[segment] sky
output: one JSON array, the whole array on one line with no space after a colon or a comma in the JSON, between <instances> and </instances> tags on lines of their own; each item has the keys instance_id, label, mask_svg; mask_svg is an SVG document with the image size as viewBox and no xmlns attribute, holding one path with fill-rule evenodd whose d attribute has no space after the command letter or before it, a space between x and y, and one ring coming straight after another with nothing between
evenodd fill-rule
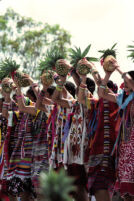
<instances>
[{"instance_id":1,"label":"sky","mask_svg":"<svg viewBox=\"0 0 134 201\"><path fill-rule=\"evenodd\" d=\"M52 25L56 24L60 24L61 27L70 32L72 36L72 47L77 46L83 50L89 45L87 44L92 44L90 54L90 56L98 57L99 55L98 50L106 49L111 48L113 44L117 42L117 59L123 71L126 71L134 69L134 65L131 60L127 57L128 53L127 49L127 45L133 44L132 41L134 41L134 14L133 10L134 6L134 0L0 0L0 12L1 14L5 12L8 7L13 8L15 11L24 16L31 17L36 20L48 23ZM111 78L113 80L119 84L122 82L121 77L117 72L114 72ZM103 78L104 74L102 68L98 62L96 66Z\"/></svg>"}]
</instances>

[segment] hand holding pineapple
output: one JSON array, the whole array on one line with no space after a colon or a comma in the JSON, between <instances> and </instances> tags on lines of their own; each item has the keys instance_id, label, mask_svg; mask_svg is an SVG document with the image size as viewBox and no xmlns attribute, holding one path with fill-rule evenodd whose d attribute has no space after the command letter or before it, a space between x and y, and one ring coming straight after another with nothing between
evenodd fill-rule
<instances>
[{"instance_id":1,"label":"hand holding pineapple","mask_svg":"<svg viewBox=\"0 0 134 201\"><path fill-rule=\"evenodd\" d=\"M113 59L115 58L111 55L107 56L104 60L103 65L104 70L109 72L113 72L115 69L113 65L112 59Z\"/></svg>"},{"instance_id":2,"label":"hand holding pineapple","mask_svg":"<svg viewBox=\"0 0 134 201\"><path fill-rule=\"evenodd\" d=\"M105 71L112 72L115 70L115 66L114 68L112 60L116 58L116 50L114 49L116 45L116 42L112 47L111 49L103 50L98 51L103 54L101 57L101 64L103 67Z\"/></svg>"},{"instance_id":3,"label":"hand holding pineapple","mask_svg":"<svg viewBox=\"0 0 134 201\"><path fill-rule=\"evenodd\" d=\"M24 74L23 79L29 82L29 83L31 86L34 82L35 81L31 78L33 77L31 77L27 74Z\"/></svg>"},{"instance_id":4,"label":"hand holding pineapple","mask_svg":"<svg viewBox=\"0 0 134 201\"><path fill-rule=\"evenodd\" d=\"M53 81L54 81L53 77L53 73L49 71L45 72L41 75L40 79L41 77L41 81L42 85L48 88L51 84L52 86Z\"/></svg>"},{"instance_id":5,"label":"hand holding pineapple","mask_svg":"<svg viewBox=\"0 0 134 201\"><path fill-rule=\"evenodd\" d=\"M26 87L29 86L29 82L23 79L24 77L24 73L19 71L18 68L19 70L20 65L17 64L16 61L15 61L11 59L7 59L6 57L6 59L0 62L0 80L1 80L6 77L10 76L14 81L14 78L17 78L20 86L22 87Z\"/></svg>"},{"instance_id":6,"label":"hand holding pineapple","mask_svg":"<svg viewBox=\"0 0 134 201\"><path fill-rule=\"evenodd\" d=\"M7 93L11 93L11 91L15 89L15 85L11 78L6 77L6 79L5 77L2 81L2 90L6 92Z\"/></svg>"},{"instance_id":7,"label":"hand holding pineapple","mask_svg":"<svg viewBox=\"0 0 134 201\"><path fill-rule=\"evenodd\" d=\"M78 65L82 65L80 66L85 65L89 68L90 72L91 70L91 69L95 68L94 64L90 62L85 58L81 59L78 63Z\"/></svg>"},{"instance_id":8,"label":"hand holding pineapple","mask_svg":"<svg viewBox=\"0 0 134 201\"><path fill-rule=\"evenodd\" d=\"M60 59L56 61L56 70L57 74L62 76L66 76L71 68L70 64L68 63L67 62L65 59Z\"/></svg>"},{"instance_id":9,"label":"hand holding pineapple","mask_svg":"<svg viewBox=\"0 0 134 201\"><path fill-rule=\"evenodd\" d=\"M86 74L90 73L90 71L91 65L87 62L90 61L98 61L98 59L93 57L88 57L86 56L88 53L90 49L91 45L89 45L82 53L81 49L76 47L77 48L73 49L70 50L72 54L70 55L71 59L71 63L74 67L75 68L78 70L79 74L85 75Z\"/></svg>"},{"instance_id":10,"label":"hand holding pineapple","mask_svg":"<svg viewBox=\"0 0 134 201\"><path fill-rule=\"evenodd\" d=\"M20 96L21 94L21 88L19 84L19 82L16 77L14 80L15 86L16 84L16 88L15 92L17 96Z\"/></svg>"},{"instance_id":11,"label":"hand holding pineapple","mask_svg":"<svg viewBox=\"0 0 134 201\"><path fill-rule=\"evenodd\" d=\"M11 82L10 83L11 79L9 78L5 78L4 80L3 78L2 84L2 88L1 92L4 97L5 101L6 102L10 102L10 95L12 90L11 89L10 87L9 89L9 85Z\"/></svg>"},{"instance_id":12,"label":"hand holding pineapple","mask_svg":"<svg viewBox=\"0 0 134 201\"><path fill-rule=\"evenodd\" d=\"M114 70L118 70L120 67L116 59L115 58L111 58L110 61L112 63Z\"/></svg>"},{"instance_id":13,"label":"hand holding pineapple","mask_svg":"<svg viewBox=\"0 0 134 201\"><path fill-rule=\"evenodd\" d=\"M39 65L39 69L42 70L43 74L44 72L47 73L50 69L51 73L52 71L56 71L59 75L64 76L66 76L68 73L69 69L69 65L65 59L66 55L66 52L65 51L60 49L56 46L52 46L51 48L46 51L45 58L43 61L42 59Z\"/></svg>"}]
</instances>

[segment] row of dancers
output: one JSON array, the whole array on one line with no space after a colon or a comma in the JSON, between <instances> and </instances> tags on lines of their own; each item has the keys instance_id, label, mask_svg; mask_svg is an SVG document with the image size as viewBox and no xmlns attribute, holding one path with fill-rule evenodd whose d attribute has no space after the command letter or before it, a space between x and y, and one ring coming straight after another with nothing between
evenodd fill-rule
<instances>
[{"instance_id":1,"label":"row of dancers","mask_svg":"<svg viewBox=\"0 0 134 201\"><path fill-rule=\"evenodd\" d=\"M105 78L101 77L94 64L83 59L83 65L89 66L92 75L92 79L84 75L80 75L75 68L71 71L71 75L73 82L67 80L67 76L54 75L54 79L55 85L45 85L41 79L42 88L28 75L25 74L25 79L29 81L30 87L24 96L17 79L6 78L2 80L2 84L9 84L14 83L12 90L15 92L13 96L3 90L0 105L1 112L0 119L1 139L0 150L1 156L0 165L1 187L1 195L8 195L9 199L14 201L21 196L21 201L38 200L42 199L40 188L39 176L41 171L49 172L50 169L54 169L57 173L63 167L68 175L75 178L76 191L70 195L77 201L90 201L90 196L94 195L97 201L110 201L112 196L115 192L119 192L125 201L134 200L134 71L122 72L117 60L112 58L111 62L114 68L113 72L105 71ZM113 83L109 76L117 70L123 79L122 89L118 92L117 84ZM98 99L94 95L94 91L97 86Z\"/></svg>"}]
</instances>

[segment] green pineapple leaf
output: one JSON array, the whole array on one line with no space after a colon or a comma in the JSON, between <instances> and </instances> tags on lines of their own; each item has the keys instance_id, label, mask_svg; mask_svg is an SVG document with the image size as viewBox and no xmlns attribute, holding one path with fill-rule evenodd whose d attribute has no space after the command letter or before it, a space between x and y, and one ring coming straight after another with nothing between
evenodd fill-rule
<instances>
[{"instance_id":1,"label":"green pineapple leaf","mask_svg":"<svg viewBox=\"0 0 134 201\"><path fill-rule=\"evenodd\" d=\"M105 58L110 55L111 55L116 58L116 49L114 49L117 44L116 42L110 49L102 50L97 51L102 54L100 58L106 59Z\"/></svg>"},{"instance_id":2,"label":"green pineapple leaf","mask_svg":"<svg viewBox=\"0 0 134 201\"><path fill-rule=\"evenodd\" d=\"M114 49L117 44L116 42L112 47L111 50L115 50Z\"/></svg>"},{"instance_id":3,"label":"green pineapple leaf","mask_svg":"<svg viewBox=\"0 0 134 201\"><path fill-rule=\"evenodd\" d=\"M70 192L75 190L74 186L72 185L74 180L75 179L69 178L71 177L66 176L64 169L63 169L56 173L55 171L51 170L50 173L45 174L47 173L42 172L40 176L41 191L44 196L44 200L47 201L72 201L72 200L69 196L69 194Z\"/></svg>"},{"instance_id":4,"label":"green pineapple leaf","mask_svg":"<svg viewBox=\"0 0 134 201\"><path fill-rule=\"evenodd\" d=\"M134 63L134 45L128 45L127 47L129 52L131 53L126 57L130 58ZM134 41L133 40L133 42L134 42Z\"/></svg>"},{"instance_id":5,"label":"green pineapple leaf","mask_svg":"<svg viewBox=\"0 0 134 201\"><path fill-rule=\"evenodd\" d=\"M13 60L10 58L6 58L6 59L1 61L0 64L0 80L1 80L6 77L7 77L13 72L17 70L17 69L21 66L17 64L15 60Z\"/></svg>"},{"instance_id":6,"label":"green pineapple leaf","mask_svg":"<svg viewBox=\"0 0 134 201\"><path fill-rule=\"evenodd\" d=\"M78 52L74 50L76 49L69 48L69 52L73 53L71 54L75 56L77 53Z\"/></svg>"},{"instance_id":7,"label":"green pineapple leaf","mask_svg":"<svg viewBox=\"0 0 134 201\"><path fill-rule=\"evenodd\" d=\"M60 51L60 49L56 46L54 46L52 47L46 51L46 53L44 59L40 61L38 68L41 72L41 75L43 71L46 70L46 71L51 70L56 70L54 69L55 67L56 61L60 59L65 59L66 53L65 51Z\"/></svg>"},{"instance_id":8,"label":"green pineapple leaf","mask_svg":"<svg viewBox=\"0 0 134 201\"><path fill-rule=\"evenodd\" d=\"M91 44L87 46L87 47L82 54L83 59L88 53L91 47Z\"/></svg>"},{"instance_id":9,"label":"green pineapple leaf","mask_svg":"<svg viewBox=\"0 0 134 201\"><path fill-rule=\"evenodd\" d=\"M106 52L104 51L106 50L100 50L97 52L102 53Z\"/></svg>"},{"instance_id":10,"label":"green pineapple leaf","mask_svg":"<svg viewBox=\"0 0 134 201\"><path fill-rule=\"evenodd\" d=\"M86 57L87 60L93 62L97 62L98 60L98 58L92 57Z\"/></svg>"},{"instance_id":11,"label":"green pineapple leaf","mask_svg":"<svg viewBox=\"0 0 134 201\"><path fill-rule=\"evenodd\" d=\"M91 47L91 45L92 44L88 45L84 51L82 52L80 48L75 47L75 49L72 49L72 48L69 50L71 54L69 55L71 59L71 62L70 62L74 67L75 69L77 66L77 64L79 61L80 60L84 58L85 58L90 61L96 61L99 59L92 57L88 57L87 55Z\"/></svg>"},{"instance_id":12,"label":"green pineapple leaf","mask_svg":"<svg viewBox=\"0 0 134 201\"><path fill-rule=\"evenodd\" d=\"M129 45L126 47L130 48L134 48L134 46L133 45Z\"/></svg>"}]
</instances>

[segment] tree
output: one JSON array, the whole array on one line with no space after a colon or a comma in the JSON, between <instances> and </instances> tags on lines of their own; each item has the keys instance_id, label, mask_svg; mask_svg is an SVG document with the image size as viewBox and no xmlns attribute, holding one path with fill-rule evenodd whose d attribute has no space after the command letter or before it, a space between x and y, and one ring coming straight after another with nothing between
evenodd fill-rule
<instances>
[{"instance_id":1,"label":"tree","mask_svg":"<svg viewBox=\"0 0 134 201\"><path fill-rule=\"evenodd\" d=\"M32 19L33 18L24 17L20 15L13 10L8 8L4 15L0 15L0 54L1 58L10 57L16 60L22 67L24 72L26 72L30 75L34 77L36 77L37 73L37 69L39 61L44 57L46 50L47 49L52 46L58 46L58 48L62 51L66 51L70 44L71 36L67 31L62 28L57 24L52 26L47 23L37 22Z\"/></svg>"}]
</instances>

